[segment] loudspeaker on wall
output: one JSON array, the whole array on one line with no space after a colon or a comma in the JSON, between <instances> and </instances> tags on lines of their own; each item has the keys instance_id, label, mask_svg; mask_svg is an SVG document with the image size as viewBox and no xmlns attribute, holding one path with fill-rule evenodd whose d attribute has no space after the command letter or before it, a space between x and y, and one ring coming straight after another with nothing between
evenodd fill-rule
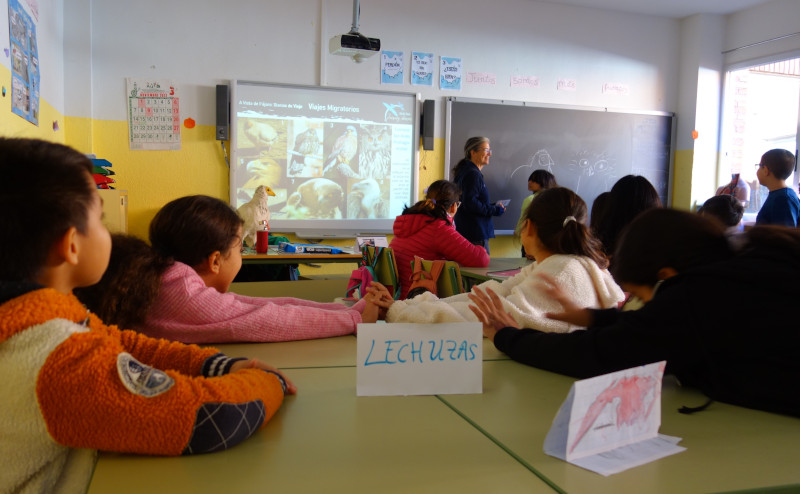
<instances>
[{"instance_id":1,"label":"loudspeaker on wall","mask_svg":"<svg viewBox=\"0 0 800 494\"><path fill-rule=\"evenodd\" d=\"M224 85L216 85L216 140L226 141L229 140L230 112L230 87L225 83Z\"/></svg>"},{"instance_id":2,"label":"loudspeaker on wall","mask_svg":"<svg viewBox=\"0 0 800 494\"><path fill-rule=\"evenodd\" d=\"M422 137L423 145L423 150L434 150L435 106L435 100L425 100L423 103L420 133Z\"/></svg>"}]
</instances>

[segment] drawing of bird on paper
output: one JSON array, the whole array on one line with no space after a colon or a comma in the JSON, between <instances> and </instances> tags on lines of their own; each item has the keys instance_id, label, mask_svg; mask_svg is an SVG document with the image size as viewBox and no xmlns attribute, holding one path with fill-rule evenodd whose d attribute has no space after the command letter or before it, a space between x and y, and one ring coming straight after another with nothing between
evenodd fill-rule
<instances>
[{"instance_id":1,"label":"drawing of bird on paper","mask_svg":"<svg viewBox=\"0 0 800 494\"><path fill-rule=\"evenodd\" d=\"M323 176L327 178L337 179L338 178L360 178L358 174L351 169L350 162L355 157L358 147L358 135L355 127L349 124L343 133L335 142L331 152L327 157L325 166L323 170Z\"/></svg>"},{"instance_id":2,"label":"drawing of bird on paper","mask_svg":"<svg viewBox=\"0 0 800 494\"><path fill-rule=\"evenodd\" d=\"M268 224L270 217L270 212L268 206L268 200L269 196L275 196L274 191L269 187L260 184L256 189L252 199L238 208L237 212L243 221L243 228L242 239L249 247L254 247L256 242L256 233L262 226L262 222L266 221Z\"/></svg>"}]
</instances>

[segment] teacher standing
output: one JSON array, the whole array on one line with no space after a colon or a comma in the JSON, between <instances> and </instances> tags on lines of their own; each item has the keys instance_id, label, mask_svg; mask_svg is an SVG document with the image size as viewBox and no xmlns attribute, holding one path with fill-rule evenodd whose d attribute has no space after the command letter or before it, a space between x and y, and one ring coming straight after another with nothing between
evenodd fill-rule
<instances>
[{"instance_id":1,"label":"teacher standing","mask_svg":"<svg viewBox=\"0 0 800 494\"><path fill-rule=\"evenodd\" d=\"M505 208L501 203L489 204L489 194L483 178L482 169L489 164L492 153L489 139L485 137L470 137L464 146L465 156L454 168L454 181L461 189L461 204L454 218L457 231L473 244L482 246L489 254L489 239L495 237L493 225L491 217L503 215Z\"/></svg>"}]
</instances>

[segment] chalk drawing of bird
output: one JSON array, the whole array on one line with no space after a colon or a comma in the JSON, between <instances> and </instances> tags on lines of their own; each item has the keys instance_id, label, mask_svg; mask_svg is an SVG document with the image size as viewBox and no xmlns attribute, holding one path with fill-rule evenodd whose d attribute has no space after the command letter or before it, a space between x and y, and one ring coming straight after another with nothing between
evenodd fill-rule
<instances>
[{"instance_id":1,"label":"chalk drawing of bird","mask_svg":"<svg viewBox=\"0 0 800 494\"><path fill-rule=\"evenodd\" d=\"M237 212L243 221L243 229L242 240L250 247L254 247L256 242L256 233L262 226L263 221L269 221L270 217L270 212L268 206L268 200L269 196L276 196L271 188L260 184L256 189L252 199L238 208Z\"/></svg>"},{"instance_id":2,"label":"chalk drawing of bird","mask_svg":"<svg viewBox=\"0 0 800 494\"><path fill-rule=\"evenodd\" d=\"M263 122L258 122L251 120L247 120L244 125L244 133L253 144L259 149L263 151L270 151L278 137L278 133L269 123Z\"/></svg>"},{"instance_id":3,"label":"chalk drawing of bird","mask_svg":"<svg viewBox=\"0 0 800 494\"><path fill-rule=\"evenodd\" d=\"M380 188L378 184L375 180L370 178L361 181L353 185L348 195L347 206L347 218L384 218L388 213L386 201L382 198Z\"/></svg>"},{"instance_id":4,"label":"chalk drawing of bird","mask_svg":"<svg viewBox=\"0 0 800 494\"><path fill-rule=\"evenodd\" d=\"M314 178L302 183L287 199L287 204L281 211L286 213L288 218L292 219L309 218L342 219L341 208L344 194L341 186L335 182L324 178Z\"/></svg>"},{"instance_id":5,"label":"chalk drawing of bird","mask_svg":"<svg viewBox=\"0 0 800 494\"><path fill-rule=\"evenodd\" d=\"M350 162L356 154L358 146L358 135L355 127L351 125L347 125L345 132L335 141L332 151L326 159L326 163L323 172L323 176L330 178L359 178L358 174L354 172L350 166Z\"/></svg>"},{"instance_id":6,"label":"chalk drawing of bird","mask_svg":"<svg viewBox=\"0 0 800 494\"><path fill-rule=\"evenodd\" d=\"M322 144L316 129L312 128L308 128L307 130L297 135L292 155L289 173L292 175L300 174L304 169L306 161L306 157L316 155L320 152Z\"/></svg>"}]
</instances>

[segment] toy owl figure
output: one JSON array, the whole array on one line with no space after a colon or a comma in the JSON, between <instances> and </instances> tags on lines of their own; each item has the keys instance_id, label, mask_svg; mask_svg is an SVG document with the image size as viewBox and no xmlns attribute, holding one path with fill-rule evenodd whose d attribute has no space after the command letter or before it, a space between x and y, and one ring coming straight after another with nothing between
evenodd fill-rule
<instances>
[{"instance_id":1,"label":"toy owl figure","mask_svg":"<svg viewBox=\"0 0 800 494\"><path fill-rule=\"evenodd\" d=\"M274 191L270 188L261 184L256 189L252 199L238 208L237 212L243 221L243 227L242 240L250 247L255 247L256 241L256 232L261 228L264 221L268 222L270 218L270 212L268 206L268 196L275 196Z\"/></svg>"}]
</instances>

